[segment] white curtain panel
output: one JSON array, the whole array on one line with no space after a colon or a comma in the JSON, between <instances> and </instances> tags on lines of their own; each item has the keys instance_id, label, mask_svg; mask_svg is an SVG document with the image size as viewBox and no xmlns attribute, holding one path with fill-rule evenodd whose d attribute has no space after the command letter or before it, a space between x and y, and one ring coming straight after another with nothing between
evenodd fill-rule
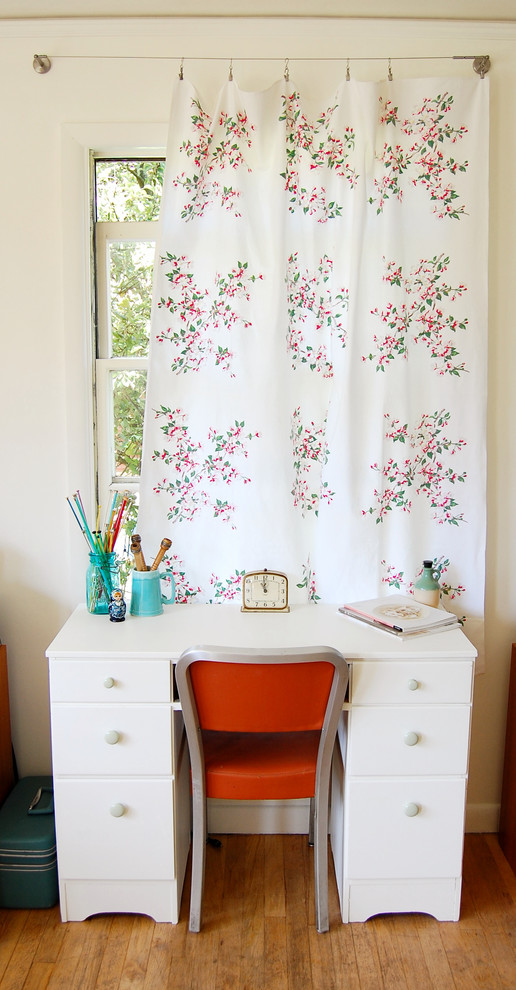
<instances>
[{"instance_id":1,"label":"white curtain panel","mask_svg":"<svg viewBox=\"0 0 516 990\"><path fill-rule=\"evenodd\" d=\"M264 92L244 92L230 80L207 109L187 80L178 81L173 97L154 289L139 528L146 546L171 538L169 557L177 578L177 601L239 601L244 571L266 567L287 572L291 602L346 602L411 588L425 558L432 559L441 576L446 607L475 620L483 616L485 547L488 145L488 79L427 78L380 83L343 81L328 105L320 106L284 79Z\"/></svg>"}]
</instances>

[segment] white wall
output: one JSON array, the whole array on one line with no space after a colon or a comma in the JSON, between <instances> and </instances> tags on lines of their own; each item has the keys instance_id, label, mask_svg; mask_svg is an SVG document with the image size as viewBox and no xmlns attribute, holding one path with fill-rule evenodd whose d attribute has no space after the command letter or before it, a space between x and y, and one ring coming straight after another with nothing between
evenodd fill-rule
<instances>
[{"instance_id":1,"label":"white wall","mask_svg":"<svg viewBox=\"0 0 516 990\"><path fill-rule=\"evenodd\" d=\"M0 21L1 253L0 447L2 470L0 525L0 637L8 646L13 736L20 774L49 771L50 761L46 647L82 595L87 553L64 498L79 487L85 498L91 497L91 463L89 443L88 320L86 301L88 239L84 180L89 142L100 148L121 147L137 135L141 144L154 147L165 133L172 87L181 55L186 58L185 72L208 102L225 77L231 56L239 84L248 89L266 87L283 72L283 58L289 57L291 76L304 92L310 86L318 98L327 99L345 72L345 57L375 57L383 60L352 63L352 73L363 78L384 78L389 55L396 75L441 75L473 72L469 63L446 61L396 61L396 57L491 54L491 208L488 442L488 522L485 674L477 678L469 798L469 828L496 829L501 780L510 645L516 638L516 585L512 555L515 544L514 498L516 466L512 425L516 415L516 391L512 387L516 345L513 299L516 216L516 115L516 24L462 22L358 21L295 18L254 21L186 19L47 21ZM50 55L54 63L48 75L36 75L31 64L35 53ZM112 56L162 56L134 60ZM62 57L104 55L102 59Z\"/></svg>"}]
</instances>

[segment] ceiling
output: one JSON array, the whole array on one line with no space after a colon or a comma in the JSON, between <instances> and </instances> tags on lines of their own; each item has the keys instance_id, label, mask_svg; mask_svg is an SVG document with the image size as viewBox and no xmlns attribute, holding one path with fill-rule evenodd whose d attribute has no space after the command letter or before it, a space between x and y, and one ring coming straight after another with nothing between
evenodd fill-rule
<instances>
[{"instance_id":1,"label":"ceiling","mask_svg":"<svg viewBox=\"0 0 516 990\"><path fill-rule=\"evenodd\" d=\"M332 17L417 18L490 21L503 20L516 21L516 0L415 0L0 0L0 19L27 19L158 16L196 17L279 16Z\"/></svg>"}]
</instances>

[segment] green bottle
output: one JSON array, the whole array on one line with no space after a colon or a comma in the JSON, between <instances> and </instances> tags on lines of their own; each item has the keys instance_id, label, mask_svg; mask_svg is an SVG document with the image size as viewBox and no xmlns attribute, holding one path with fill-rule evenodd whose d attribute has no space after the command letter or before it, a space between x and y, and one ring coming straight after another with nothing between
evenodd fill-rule
<instances>
[{"instance_id":1,"label":"green bottle","mask_svg":"<svg viewBox=\"0 0 516 990\"><path fill-rule=\"evenodd\" d=\"M439 572L434 569L434 565L432 560L424 560L422 573L414 583L413 597L421 603L437 608L440 602L440 595Z\"/></svg>"}]
</instances>

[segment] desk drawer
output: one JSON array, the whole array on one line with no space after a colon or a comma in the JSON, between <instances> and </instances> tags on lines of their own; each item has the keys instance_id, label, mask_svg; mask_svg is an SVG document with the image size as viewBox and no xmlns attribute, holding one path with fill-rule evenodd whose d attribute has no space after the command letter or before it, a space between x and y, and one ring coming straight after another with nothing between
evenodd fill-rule
<instances>
[{"instance_id":1,"label":"desk drawer","mask_svg":"<svg viewBox=\"0 0 516 990\"><path fill-rule=\"evenodd\" d=\"M97 660L50 660L50 687L52 702L76 702L108 704L123 702L166 702L171 700L171 663L167 660L124 660L101 659Z\"/></svg>"},{"instance_id":2,"label":"desk drawer","mask_svg":"<svg viewBox=\"0 0 516 990\"><path fill-rule=\"evenodd\" d=\"M155 775L170 774L172 770L172 708L163 705L145 706L85 706L63 705L53 705L51 714L53 763L54 773L75 775L150 774Z\"/></svg>"},{"instance_id":3,"label":"desk drawer","mask_svg":"<svg viewBox=\"0 0 516 990\"><path fill-rule=\"evenodd\" d=\"M408 659L404 661L358 661L353 663L351 676L350 699L353 705L386 704L470 704L472 694L473 664L471 660L460 661L442 660L432 662Z\"/></svg>"},{"instance_id":4,"label":"desk drawer","mask_svg":"<svg viewBox=\"0 0 516 990\"><path fill-rule=\"evenodd\" d=\"M465 792L465 779L408 779L404 781L397 780L351 781L348 795L350 814L343 831L347 834L347 858L350 879L394 879L459 877L461 875ZM418 811L411 817L407 811Z\"/></svg>"},{"instance_id":5,"label":"desk drawer","mask_svg":"<svg viewBox=\"0 0 516 990\"><path fill-rule=\"evenodd\" d=\"M59 872L62 879L113 880L155 879L162 880L174 877L174 837L173 794L171 781L120 779L93 781L58 780L54 784Z\"/></svg>"},{"instance_id":6,"label":"desk drawer","mask_svg":"<svg viewBox=\"0 0 516 990\"><path fill-rule=\"evenodd\" d=\"M470 710L469 706L421 707L405 707L366 708L354 707L350 714L351 725L347 769L348 774L361 776L368 775L466 775L468 759Z\"/></svg>"}]
</instances>

